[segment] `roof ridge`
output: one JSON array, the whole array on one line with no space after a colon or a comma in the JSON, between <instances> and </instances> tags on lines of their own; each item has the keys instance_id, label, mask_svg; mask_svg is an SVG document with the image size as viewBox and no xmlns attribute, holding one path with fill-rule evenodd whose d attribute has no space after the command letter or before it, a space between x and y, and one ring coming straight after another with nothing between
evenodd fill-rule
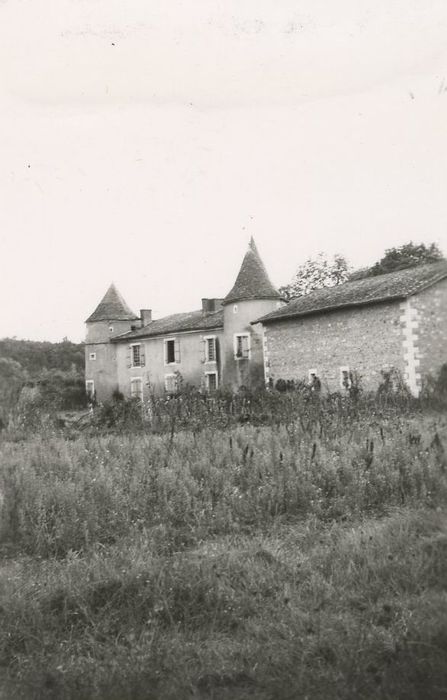
<instances>
[{"instance_id":1,"label":"roof ridge","mask_svg":"<svg viewBox=\"0 0 447 700\"><path fill-rule=\"evenodd\" d=\"M328 311L407 298L422 291L447 277L447 261L439 261L379 275L356 280L351 280L336 286L320 288L308 294L292 300L287 305L260 318L255 322L267 322L299 316L322 313Z\"/></svg>"},{"instance_id":2,"label":"roof ridge","mask_svg":"<svg viewBox=\"0 0 447 700\"><path fill-rule=\"evenodd\" d=\"M154 320L149 324L141 328L134 330L113 338L111 342L118 342L126 339L137 338L163 336L183 332L189 332L213 329L223 327L223 309L204 314L202 310L198 309L190 312L180 312L168 315Z\"/></svg>"}]
</instances>

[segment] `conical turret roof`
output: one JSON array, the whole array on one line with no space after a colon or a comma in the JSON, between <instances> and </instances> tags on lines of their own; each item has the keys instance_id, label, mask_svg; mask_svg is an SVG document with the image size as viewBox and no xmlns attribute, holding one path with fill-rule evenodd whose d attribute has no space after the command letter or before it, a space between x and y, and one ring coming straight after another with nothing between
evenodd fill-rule
<instances>
[{"instance_id":1,"label":"conical turret roof","mask_svg":"<svg viewBox=\"0 0 447 700\"><path fill-rule=\"evenodd\" d=\"M245 255L234 286L225 298L223 303L226 304L238 301L256 299L281 299L279 292L273 285L270 280L266 269L261 259L255 244L253 237L250 240L248 249Z\"/></svg>"},{"instance_id":2,"label":"conical turret roof","mask_svg":"<svg viewBox=\"0 0 447 700\"><path fill-rule=\"evenodd\" d=\"M86 323L100 321L123 320L135 320L138 318L129 307L113 283L112 283L101 301L95 310L86 321Z\"/></svg>"}]
</instances>

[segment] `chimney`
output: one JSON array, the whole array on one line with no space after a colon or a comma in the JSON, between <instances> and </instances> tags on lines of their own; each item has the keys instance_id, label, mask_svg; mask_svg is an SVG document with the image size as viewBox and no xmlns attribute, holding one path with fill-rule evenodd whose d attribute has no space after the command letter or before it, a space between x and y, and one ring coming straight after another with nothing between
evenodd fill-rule
<instances>
[{"instance_id":1,"label":"chimney","mask_svg":"<svg viewBox=\"0 0 447 700\"><path fill-rule=\"evenodd\" d=\"M140 312L141 325L143 327L151 323L152 319L152 310L150 309L141 309Z\"/></svg>"},{"instance_id":2,"label":"chimney","mask_svg":"<svg viewBox=\"0 0 447 700\"><path fill-rule=\"evenodd\" d=\"M219 298L202 298L202 313L213 313L219 310L222 305L223 299Z\"/></svg>"}]
</instances>

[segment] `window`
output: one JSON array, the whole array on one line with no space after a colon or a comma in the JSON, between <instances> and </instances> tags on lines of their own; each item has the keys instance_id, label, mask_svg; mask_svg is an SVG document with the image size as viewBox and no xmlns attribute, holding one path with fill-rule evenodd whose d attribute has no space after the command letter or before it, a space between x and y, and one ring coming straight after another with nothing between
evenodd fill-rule
<instances>
[{"instance_id":1,"label":"window","mask_svg":"<svg viewBox=\"0 0 447 700\"><path fill-rule=\"evenodd\" d=\"M206 385L207 391L211 392L216 391L216 390L218 386L218 377L217 372L207 372L205 373L206 381Z\"/></svg>"},{"instance_id":2,"label":"window","mask_svg":"<svg viewBox=\"0 0 447 700\"><path fill-rule=\"evenodd\" d=\"M96 352L93 352L89 353L89 360L94 361L96 360Z\"/></svg>"},{"instance_id":3,"label":"window","mask_svg":"<svg viewBox=\"0 0 447 700\"><path fill-rule=\"evenodd\" d=\"M143 383L141 378L132 378L130 384L130 394L131 398L137 398L142 401L143 397Z\"/></svg>"},{"instance_id":4,"label":"window","mask_svg":"<svg viewBox=\"0 0 447 700\"><path fill-rule=\"evenodd\" d=\"M138 343L130 344L127 348L127 367L130 368L141 367L145 366L145 351L144 344Z\"/></svg>"},{"instance_id":5,"label":"window","mask_svg":"<svg viewBox=\"0 0 447 700\"><path fill-rule=\"evenodd\" d=\"M238 306L236 303L233 307L233 313L235 313L235 315L238 311Z\"/></svg>"},{"instance_id":6,"label":"window","mask_svg":"<svg viewBox=\"0 0 447 700\"><path fill-rule=\"evenodd\" d=\"M349 389L352 383L351 373L348 366L343 366L345 367L340 367L340 387L345 389Z\"/></svg>"},{"instance_id":7,"label":"window","mask_svg":"<svg viewBox=\"0 0 447 700\"><path fill-rule=\"evenodd\" d=\"M177 378L176 374L169 374L165 375L165 391L168 393L175 393L177 390Z\"/></svg>"},{"instance_id":8,"label":"window","mask_svg":"<svg viewBox=\"0 0 447 700\"><path fill-rule=\"evenodd\" d=\"M238 334L234 336L234 355L235 359L249 359L250 355L250 334Z\"/></svg>"},{"instance_id":9,"label":"window","mask_svg":"<svg viewBox=\"0 0 447 700\"><path fill-rule=\"evenodd\" d=\"M318 375L318 370L316 369L310 369L308 373L309 383L309 387L310 387L312 391L319 392L321 388L321 381Z\"/></svg>"},{"instance_id":10,"label":"window","mask_svg":"<svg viewBox=\"0 0 447 700\"><path fill-rule=\"evenodd\" d=\"M109 332L113 332L114 331L114 327L113 326L109 326Z\"/></svg>"},{"instance_id":11,"label":"window","mask_svg":"<svg viewBox=\"0 0 447 700\"><path fill-rule=\"evenodd\" d=\"M86 392L87 396L91 399L93 399L95 394L94 384L94 380L86 380L85 384L86 388Z\"/></svg>"},{"instance_id":12,"label":"window","mask_svg":"<svg viewBox=\"0 0 447 700\"><path fill-rule=\"evenodd\" d=\"M216 362L217 358L216 343L216 337L214 336L204 337L205 349L205 362Z\"/></svg>"},{"instance_id":13,"label":"window","mask_svg":"<svg viewBox=\"0 0 447 700\"><path fill-rule=\"evenodd\" d=\"M142 360L141 345L139 344L134 344L132 345L131 346L131 363L133 367L138 367L142 366Z\"/></svg>"},{"instance_id":14,"label":"window","mask_svg":"<svg viewBox=\"0 0 447 700\"><path fill-rule=\"evenodd\" d=\"M179 339L177 338L175 339L166 339L164 342L164 349L165 363L166 365L180 362L180 346Z\"/></svg>"}]
</instances>

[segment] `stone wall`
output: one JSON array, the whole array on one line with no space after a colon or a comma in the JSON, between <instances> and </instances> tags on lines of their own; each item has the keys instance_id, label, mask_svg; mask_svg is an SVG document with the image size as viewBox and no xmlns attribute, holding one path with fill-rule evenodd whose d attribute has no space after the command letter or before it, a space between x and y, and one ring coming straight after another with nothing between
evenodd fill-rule
<instances>
[{"instance_id":1,"label":"stone wall","mask_svg":"<svg viewBox=\"0 0 447 700\"><path fill-rule=\"evenodd\" d=\"M398 301L354 308L338 310L317 315L286 319L265 325L266 376L275 382L279 379L308 379L310 370L315 370L324 388L334 391L341 389L341 368L347 367L359 374L365 389L376 389L382 379L381 371L394 367L404 374L406 368L403 351L402 310Z\"/></svg>"},{"instance_id":2,"label":"stone wall","mask_svg":"<svg viewBox=\"0 0 447 700\"><path fill-rule=\"evenodd\" d=\"M410 302L416 313L414 334L415 338L415 349L418 373L422 383L428 374L436 375L442 364L447 363L447 278L430 287L414 297L410 297Z\"/></svg>"}]
</instances>

